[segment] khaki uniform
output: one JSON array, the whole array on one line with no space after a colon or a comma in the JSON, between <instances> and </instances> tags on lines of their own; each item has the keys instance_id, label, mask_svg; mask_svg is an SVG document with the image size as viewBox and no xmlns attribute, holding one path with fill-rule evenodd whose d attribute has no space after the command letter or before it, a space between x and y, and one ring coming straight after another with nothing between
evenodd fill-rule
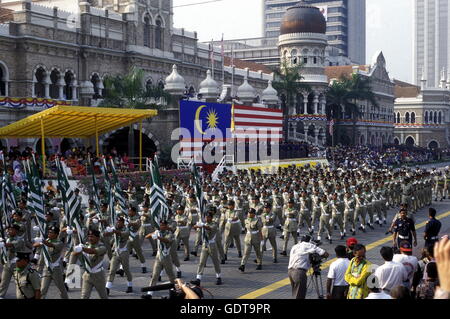
<instances>
[{"instance_id":1,"label":"khaki uniform","mask_svg":"<svg viewBox=\"0 0 450 319\"><path fill-rule=\"evenodd\" d=\"M356 225L358 221L358 218L360 218L360 224L363 229L365 229L366 211L366 201L363 195L361 194L355 194L355 209L354 224Z\"/></svg>"},{"instance_id":2,"label":"khaki uniform","mask_svg":"<svg viewBox=\"0 0 450 319\"><path fill-rule=\"evenodd\" d=\"M370 192L366 192L362 195L364 195L366 202L366 209L369 220L369 222L368 220L369 225L373 225L374 221L374 211L373 194Z\"/></svg>"},{"instance_id":3,"label":"khaki uniform","mask_svg":"<svg viewBox=\"0 0 450 319\"><path fill-rule=\"evenodd\" d=\"M50 257L50 271L48 267L44 267L41 284L41 288L42 298L45 299L47 293L50 285L53 280L59 291L62 299L68 299L67 291L64 285L63 269L61 263L61 256L64 245L60 240L56 239L48 241L55 247L47 247Z\"/></svg>"},{"instance_id":4,"label":"khaki uniform","mask_svg":"<svg viewBox=\"0 0 450 319\"><path fill-rule=\"evenodd\" d=\"M28 264L24 269L14 268L14 277L16 284L16 299L35 299L35 291L40 289L41 284L40 279L38 273L31 268Z\"/></svg>"},{"instance_id":5,"label":"khaki uniform","mask_svg":"<svg viewBox=\"0 0 450 319\"><path fill-rule=\"evenodd\" d=\"M241 223L239 219L239 213L234 210L227 209L226 214L225 237L224 253L227 254L230 245L233 240L236 246L239 253L241 253L241 244L240 239L241 227Z\"/></svg>"},{"instance_id":6,"label":"khaki uniform","mask_svg":"<svg viewBox=\"0 0 450 319\"><path fill-rule=\"evenodd\" d=\"M332 215L331 222L330 221L331 226L338 225L340 231L342 236L344 232L344 223L343 219L344 203L338 199L330 201Z\"/></svg>"},{"instance_id":7,"label":"khaki uniform","mask_svg":"<svg viewBox=\"0 0 450 319\"><path fill-rule=\"evenodd\" d=\"M349 223L351 225L351 229L353 232L356 228L355 219L355 212L356 202L355 198L352 196L349 198L344 198L344 203L345 207L344 212L344 233L348 228Z\"/></svg>"},{"instance_id":8,"label":"khaki uniform","mask_svg":"<svg viewBox=\"0 0 450 319\"><path fill-rule=\"evenodd\" d=\"M82 282L81 299L89 299L93 290L94 286L101 299L108 299L105 284L106 286L105 274L103 264L104 257L107 252L105 245L100 241L96 244L87 244L87 248L95 249L96 253L94 254L90 254L82 252L84 256L87 260L90 266L90 271L85 271L82 277Z\"/></svg>"},{"instance_id":9,"label":"khaki uniform","mask_svg":"<svg viewBox=\"0 0 450 319\"><path fill-rule=\"evenodd\" d=\"M268 239L270 243L272 248L272 253L273 259L277 259L277 251L276 234L276 230L274 227L275 218L277 218L276 214L273 212L268 212L270 213L263 212L262 216L261 214L261 218L263 225L262 231L263 243L263 251L267 250L266 249L266 243Z\"/></svg>"},{"instance_id":10,"label":"khaki uniform","mask_svg":"<svg viewBox=\"0 0 450 319\"><path fill-rule=\"evenodd\" d=\"M123 270L127 278L127 282L132 282L132 276L129 265L129 258L128 243L130 234L128 229L124 228L118 230L120 231L120 235L111 235L114 236L118 236L118 247L116 247L117 243L114 239L113 256L111 260L110 269L108 277L108 282L113 282L115 278L116 272L119 268L120 265L122 265Z\"/></svg>"},{"instance_id":11,"label":"khaki uniform","mask_svg":"<svg viewBox=\"0 0 450 319\"><path fill-rule=\"evenodd\" d=\"M245 246L244 250L244 254L241 261L241 265L245 265L247 262L251 252L252 246L255 251L258 266L262 264L262 257L260 244L261 240L260 234L263 226L260 218L256 217L254 218L247 218L245 222L247 232L244 240Z\"/></svg>"},{"instance_id":12,"label":"khaki uniform","mask_svg":"<svg viewBox=\"0 0 450 319\"><path fill-rule=\"evenodd\" d=\"M283 209L283 198L281 194L274 194L273 196L272 194L273 207L273 211L276 216L278 218L278 222L281 226L282 225L284 224Z\"/></svg>"},{"instance_id":13,"label":"khaki uniform","mask_svg":"<svg viewBox=\"0 0 450 319\"><path fill-rule=\"evenodd\" d=\"M141 242L139 234L139 231L141 227L141 220L139 215L136 215L132 217L129 217L128 224L129 235L128 248L129 251L134 250L141 264L145 264L146 261L142 251Z\"/></svg>"},{"instance_id":14,"label":"khaki uniform","mask_svg":"<svg viewBox=\"0 0 450 319\"><path fill-rule=\"evenodd\" d=\"M174 242L174 234L170 231L160 231L160 237L167 239L170 242L166 243L162 242L158 239L158 250L153 267L152 276L149 286L153 286L157 284L160 274L163 269L171 282L174 283L175 281L175 277L173 269L173 265L171 256L170 252L172 247L172 243Z\"/></svg>"},{"instance_id":15,"label":"khaki uniform","mask_svg":"<svg viewBox=\"0 0 450 319\"><path fill-rule=\"evenodd\" d=\"M298 213L295 207L289 208L288 206L284 211L285 220L284 229L283 236L284 234L284 240L283 251L286 251L290 235L292 235L294 239L294 243L297 244L298 240L297 238L298 220Z\"/></svg>"},{"instance_id":16,"label":"khaki uniform","mask_svg":"<svg viewBox=\"0 0 450 319\"><path fill-rule=\"evenodd\" d=\"M208 243L203 243L201 252L200 257L200 261L197 270L197 275L203 275L204 270L208 257L211 257L215 270L216 274L220 274L221 270L219 260L218 252L216 242L216 237L218 233L218 227L216 222L212 221L213 222L204 224L210 228L208 229L205 228L209 241Z\"/></svg>"},{"instance_id":17,"label":"khaki uniform","mask_svg":"<svg viewBox=\"0 0 450 319\"><path fill-rule=\"evenodd\" d=\"M312 195L312 227L311 225L312 229L314 229L315 222L320 220L321 211L320 204L320 196L318 195Z\"/></svg>"},{"instance_id":18,"label":"khaki uniform","mask_svg":"<svg viewBox=\"0 0 450 319\"><path fill-rule=\"evenodd\" d=\"M200 220L199 211L196 205L195 207L190 208L187 215L188 217L189 235L193 226L197 224L197 222ZM196 234L194 244L195 249L193 250L196 252L198 248L201 244L202 243L201 234L200 230L196 230ZM190 211L192 210L190 209L197 209L194 213Z\"/></svg>"},{"instance_id":19,"label":"khaki uniform","mask_svg":"<svg viewBox=\"0 0 450 319\"><path fill-rule=\"evenodd\" d=\"M307 226L309 231L311 231L311 221L312 201L311 199L308 195L306 198L300 197L300 218L299 223L301 224L306 223Z\"/></svg>"},{"instance_id":20,"label":"khaki uniform","mask_svg":"<svg viewBox=\"0 0 450 319\"><path fill-rule=\"evenodd\" d=\"M221 233L219 228L219 224L221 217L222 216L218 213L216 213L215 215L214 213L213 221L216 223L217 227L217 232L215 235L215 241L217 248L217 250L221 260L223 260L225 255L225 254L222 242L222 233Z\"/></svg>"},{"instance_id":21,"label":"khaki uniform","mask_svg":"<svg viewBox=\"0 0 450 319\"><path fill-rule=\"evenodd\" d=\"M15 258L17 252L24 252L25 248L25 243L23 239L17 236L15 237L11 237L7 238L6 243L13 244L13 247L6 248L8 257L8 264L2 264L3 268L0 285L0 298L2 298L6 295L12 276L13 278L14 271L16 267Z\"/></svg>"},{"instance_id":22,"label":"khaki uniform","mask_svg":"<svg viewBox=\"0 0 450 319\"><path fill-rule=\"evenodd\" d=\"M141 225L139 229L139 235L140 245L142 246L146 236L151 233L155 231L155 228L153 224L151 215L150 211L145 212L142 212L140 216L141 221ZM153 252L157 252L157 246L156 241L151 238L150 237L149 241L151 245Z\"/></svg>"},{"instance_id":23,"label":"khaki uniform","mask_svg":"<svg viewBox=\"0 0 450 319\"><path fill-rule=\"evenodd\" d=\"M332 228L330 222L332 213L331 210L331 205L328 203L321 202L320 204L321 208L321 214L318 233L319 238L323 232L326 228L328 237L331 238L332 232Z\"/></svg>"},{"instance_id":24,"label":"khaki uniform","mask_svg":"<svg viewBox=\"0 0 450 319\"><path fill-rule=\"evenodd\" d=\"M435 200L442 200L444 197L445 196L444 191L446 179L444 175L439 175L435 176L435 185L436 183L435 190Z\"/></svg>"},{"instance_id":25,"label":"khaki uniform","mask_svg":"<svg viewBox=\"0 0 450 319\"><path fill-rule=\"evenodd\" d=\"M175 237L177 245L181 240L183 243L184 253L185 257L189 257L189 239L190 229L188 223L188 217L185 215L180 215L176 214L175 219L177 226L175 233Z\"/></svg>"}]
</instances>

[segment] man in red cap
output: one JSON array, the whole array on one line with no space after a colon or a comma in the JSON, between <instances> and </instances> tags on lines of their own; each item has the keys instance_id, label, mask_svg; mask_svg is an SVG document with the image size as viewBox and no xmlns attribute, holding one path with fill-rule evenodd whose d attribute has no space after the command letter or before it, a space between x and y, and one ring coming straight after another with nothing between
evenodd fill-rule
<instances>
[{"instance_id":1,"label":"man in red cap","mask_svg":"<svg viewBox=\"0 0 450 319\"><path fill-rule=\"evenodd\" d=\"M403 283L404 287L411 288L412 278L413 280L414 275L418 268L418 258L412 255L412 244L408 241L404 240L399 243L400 254L395 254L392 261L403 264L405 268L408 275L407 279Z\"/></svg>"},{"instance_id":2,"label":"man in red cap","mask_svg":"<svg viewBox=\"0 0 450 319\"><path fill-rule=\"evenodd\" d=\"M354 256L353 251L354 246L359 243L355 237L350 237L352 238L347 239L346 243L347 249L347 257L350 261Z\"/></svg>"}]
</instances>

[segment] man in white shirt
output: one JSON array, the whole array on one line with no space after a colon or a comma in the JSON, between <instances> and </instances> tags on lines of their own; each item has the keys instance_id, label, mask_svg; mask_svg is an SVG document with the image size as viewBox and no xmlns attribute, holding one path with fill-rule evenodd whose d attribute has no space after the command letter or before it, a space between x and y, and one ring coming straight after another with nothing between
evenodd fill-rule
<instances>
[{"instance_id":1,"label":"man in white shirt","mask_svg":"<svg viewBox=\"0 0 450 319\"><path fill-rule=\"evenodd\" d=\"M401 254L395 254L393 258L393 262L401 263L405 267L408 277L403 283L404 287L411 288L411 285L414 274L417 270L418 266L418 260L416 256L412 256L412 248L411 244L407 241L402 241L400 244L400 250Z\"/></svg>"},{"instance_id":2,"label":"man in white shirt","mask_svg":"<svg viewBox=\"0 0 450 319\"><path fill-rule=\"evenodd\" d=\"M392 297L388 294L378 288L374 287L373 288L369 288L370 292L368 296L364 299L392 299Z\"/></svg>"},{"instance_id":3,"label":"man in white shirt","mask_svg":"<svg viewBox=\"0 0 450 319\"><path fill-rule=\"evenodd\" d=\"M305 234L302 238L300 243L294 245L291 249L288 269L288 273L291 284L293 297L296 299L305 299L306 295L307 285L307 272L311 266L310 261L310 254L316 253L323 257L323 258L327 258L329 255L326 251L311 243L310 244L311 237Z\"/></svg>"},{"instance_id":4,"label":"man in white shirt","mask_svg":"<svg viewBox=\"0 0 450 319\"><path fill-rule=\"evenodd\" d=\"M377 280L377 287L387 293L392 289L398 286L402 286L404 282L408 280L408 274L405 268L402 264L397 262L393 262L394 250L390 247L381 247L380 253L385 262L382 266L378 267L375 271L375 276Z\"/></svg>"},{"instance_id":5,"label":"man in white shirt","mask_svg":"<svg viewBox=\"0 0 450 319\"><path fill-rule=\"evenodd\" d=\"M337 260L332 263L329 268L327 279L327 286L326 284L327 292L327 299L346 299L347 292L348 288L348 284L345 280L345 274L350 262L347 257L346 248L345 246L339 245L335 249Z\"/></svg>"}]
</instances>

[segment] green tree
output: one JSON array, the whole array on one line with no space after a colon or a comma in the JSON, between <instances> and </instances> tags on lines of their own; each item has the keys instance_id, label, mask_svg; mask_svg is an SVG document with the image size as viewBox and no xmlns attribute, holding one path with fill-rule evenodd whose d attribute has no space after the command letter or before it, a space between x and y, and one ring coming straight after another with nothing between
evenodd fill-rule
<instances>
[{"instance_id":1,"label":"green tree","mask_svg":"<svg viewBox=\"0 0 450 319\"><path fill-rule=\"evenodd\" d=\"M286 135L288 131L288 117L289 113L288 110L295 107L294 102L294 98L299 92L304 91L310 91L310 86L306 84L301 82L304 78L301 74L301 69L303 65L299 64L294 66L289 65L285 59L284 59L280 68L280 69L275 71L275 78L273 83L273 87L277 90L280 97L282 103L281 106L282 108L284 121L283 122L283 131Z\"/></svg>"},{"instance_id":2,"label":"green tree","mask_svg":"<svg viewBox=\"0 0 450 319\"><path fill-rule=\"evenodd\" d=\"M130 109L158 109L162 107L156 103L160 99L164 99L166 103L170 103L171 96L160 87L152 85L147 85L144 81L145 74L143 70L133 66L128 73L124 75L119 74L114 76L110 76L106 77L104 83L106 91L104 99L99 105L99 107L132 108ZM132 125L130 125L128 139L128 153L131 158L135 155L134 134L134 130Z\"/></svg>"},{"instance_id":3,"label":"green tree","mask_svg":"<svg viewBox=\"0 0 450 319\"><path fill-rule=\"evenodd\" d=\"M362 114L358 105L358 101L368 101L373 106L378 109L379 105L375 95L372 90L370 78L358 74L354 74L350 77L344 75L338 80L333 82L328 89L326 94L327 102L327 114L329 118L332 118L336 121L341 119L345 119L345 115L349 115L352 120L352 144L356 145L356 125ZM335 141L336 133L333 133L333 141Z\"/></svg>"}]
</instances>

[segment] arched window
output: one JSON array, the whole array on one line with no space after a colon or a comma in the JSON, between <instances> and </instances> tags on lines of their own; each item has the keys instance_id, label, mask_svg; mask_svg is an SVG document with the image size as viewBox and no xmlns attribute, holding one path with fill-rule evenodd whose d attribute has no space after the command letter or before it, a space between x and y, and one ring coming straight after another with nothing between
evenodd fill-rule
<instances>
[{"instance_id":1,"label":"arched window","mask_svg":"<svg viewBox=\"0 0 450 319\"><path fill-rule=\"evenodd\" d=\"M150 16L147 14L144 18L144 23L143 27L144 29L143 35L144 39L144 46L149 47L151 47L151 23Z\"/></svg>"},{"instance_id":2,"label":"arched window","mask_svg":"<svg viewBox=\"0 0 450 319\"><path fill-rule=\"evenodd\" d=\"M416 119L415 114L415 112L412 112L411 115L411 123L415 123Z\"/></svg>"},{"instance_id":3,"label":"arched window","mask_svg":"<svg viewBox=\"0 0 450 319\"><path fill-rule=\"evenodd\" d=\"M438 123L441 124L442 124L442 113L443 112L439 111L438 118Z\"/></svg>"},{"instance_id":4,"label":"arched window","mask_svg":"<svg viewBox=\"0 0 450 319\"><path fill-rule=\"evenodd\" d=\"M410 116L409 112L406 112L405 117L405 123L410 123Z\"/></svg>"},{"instance_id":5,"label":"arched window","mask_svg":"<svg viewBox=\"0 0 450 319\"><path fill-rule=\"evenodd\" d=\"M298 63L297 50L295 49L294 48L291 52L291 64L296 65Z\"/></svg>"},{"instance_id":6,"label":"arched window","mask_svg":"<svg viewBox=\"0 0 450 319\"><path fill-rule=\"evenodd\" d=\"M50 77L51 82L50 87L50 97L53 99L58 99L59 97L59 88L58 83L60 75L60 72L57 70L55 69L51 72Z\"/></svg>"},{"instance_id":7,"label":"arched window","mask_svg":"<svg viewBox=\"0 0 450 319\"><path fill-rule=\"evenodd\" d=\"M73 88L74 76L72 72L71 71L67 71L65 74L64 78L65 84L64 91L65 99L68 100L74 100L77 98L73 96Z\"/></svg>"},{"instance_id":8,"label":"arched window","mask_svg":"<svg viewBox=\"0 0 450 319\"><path fill-rule=\"evenodd\" d=\"M6 70L0 62L0 96L4 96L8 95L7 88L7 80L8 82L7 74Z\"/></svg>"},{"instance_id":9,"label":"arched window","mask_svg":"<svg viewBox=\"0 0 450 319\"><path fill-rule=\"evenodd\" d=\"M427 124L428 122L428 111L426 111L425 114L424 119L424 123Z\"/></svg>"},{"instance_id":10,"label":"arched window","mask_svg":"<svg viewBox=\"0 0 450 319\"><path fill-rule=\"evenodd\" d=\"M160 19L158 19L157 21L156 19L155 37L155 48L163 50L163 34L162 23Z\"/></svg>"},{"instance_id":11,"label":"arched window","mask_svg":"<svg viewBox=\"0 0 450 319\"><path fill-rule=\"evenodd\" d=\"M94 92L93 99L97 99L101 98L100 89L99 90L100 79L98 75L99 74L93 74L91 78L91 83L93 84Z\"/></svg>"},{"instance_id":12,"label":"arched window","mask_svg":"<svg viewBox=\"0 0 450 319\"><path fill-rule=\"evenodd\" d=\"M163 79L159 80L158 85L159 88L164 89L165 86L163 80L161 80Z\"/></svg>"},{"instance_id":13,"label":"arched window","mask_svg":"<svg viewBox=\"0 0 450 319\"><path fill-rule=\"evenodd\" d=\"M35 77L37 82L35 84L35 93L36 97L40 98L44 98L45 96L45 84L46 72L43 67L39 67L36 71L35 73Z\"/></svg>"},{"instance_id":14,"label":"arched window","mask_svg":"<svg viewBox=\"0 0 450 319\"><path fill-rule=\"evenodd\" d=\"M400 123L400 112L398 112L397 115L397 123Z\"/></svg>"},{"instance_id":15,"label":"arched window","mask_svg":"<svg viewBox=\"0 0 450 319\"><path fill-rule=\"evenodd\" d=\"M437 112L435 110L434 115L434 124L437 124L438 122L437 116Z\"/></svg>"},{"instance_id":16,"label":"arched window","mask_svg":"<svg viewBox=\"0 0 450 319\"><path fill-rule=\"evenodd\" d=\"M153 81L152 78L150 78L146 80L146 89L149 90L151 89L153 85Z\"/></svg>"}]
</instances>

